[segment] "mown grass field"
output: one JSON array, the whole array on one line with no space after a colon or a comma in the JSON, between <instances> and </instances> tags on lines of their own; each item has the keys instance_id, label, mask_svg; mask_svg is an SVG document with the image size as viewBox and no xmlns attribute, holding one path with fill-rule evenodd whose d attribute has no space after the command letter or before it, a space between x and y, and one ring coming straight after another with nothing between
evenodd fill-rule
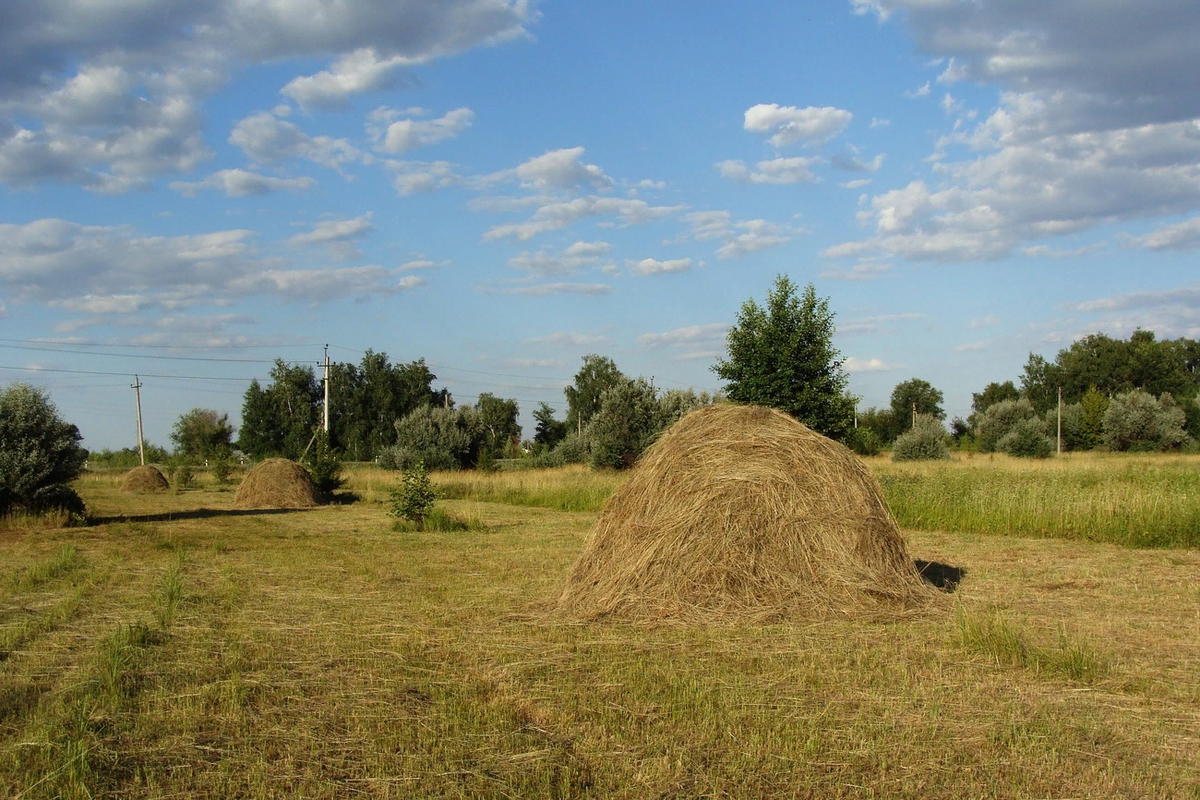
<instances>
[{"instance_id":1,"label":"mown grass field","mask_svg":"<svg viewBox=\"0 0 1200 800\"><path fill-rule=\"evenodd\" d=\"M253 514L232 510L232 490L208 484L159 496L118 493L116 475L87 475L78 486L98 524L82 529L49 529L10 520L0 531L0 798L839 797L1159 797L1200 798L1200 554L1181 539L1147 541L1153 549L1126 546L1111 532L1195 513L1197 459L1073 459L1033 465L978 458L930 468L875 463L915 556L966 568L966 578L944 608L897 622L834 621L763 626L641 626L622 623L562 624L539 614L536 603L551 598L583 545L594 511L621 478L584 471L438 476L450 511L479 520L481 529L451 533L394 532L382 506L395 475L361 468L350 475L360 502L305 511ZM934 502L949 484L978 502ZM957 517L904 509L965 506L970 514ZM1044 509L1051 502L1076 510L1072 524L1043 522L1070 516Z\"/></svg>"}]
</instances>

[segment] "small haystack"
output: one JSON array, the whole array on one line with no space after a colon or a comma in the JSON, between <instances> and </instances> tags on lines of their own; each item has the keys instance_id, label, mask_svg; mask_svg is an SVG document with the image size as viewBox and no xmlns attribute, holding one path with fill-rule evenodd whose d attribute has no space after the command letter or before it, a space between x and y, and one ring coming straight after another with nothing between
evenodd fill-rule
<instances>
[{"instance_id":1,"label":"small haystack","mask_svg":"<svg viewBox=\"0 0 1200 800\"><path fill-rule=\"evenodd\" d=\"M128 472L121 483L120 490L126 492L150 492L161 491L169 489L168 480L158 468L152 465L141 465Z\"/></svg>"},{"instance_id":2,"label":"small haystack","mask_svg":"<svg viewBox=\"0 0 1200 800\"><path fill-rule=\"evenodd\" d=\"M318 493L309 473L301 465L286 459L275 458L265 460L254 467L243 480L236 492L234 506L240 508L308 508L318 505Z\"/></svg>"},{"instance_id":3,"label":"small haystack","mask_svg":"<svg viewBox=\"0 0 1200 800\"><path fill-rule=\"evenodd\" d=\"M690 413L670 429L644 455L621 488L612 495L600 513L588 543L556 604L560 614L583 619L606 615L645 620L665 619L762 621L781 618L906 612L923 604L937 593L922 582L873 476L849 449L815 432L784 413L768 408L720 404Z\"/></svg>"}]
</instances>

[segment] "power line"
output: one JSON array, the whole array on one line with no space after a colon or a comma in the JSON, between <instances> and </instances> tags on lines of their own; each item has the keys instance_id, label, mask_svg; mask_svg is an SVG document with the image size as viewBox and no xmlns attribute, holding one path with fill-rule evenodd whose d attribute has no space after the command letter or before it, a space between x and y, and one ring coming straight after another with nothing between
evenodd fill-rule
<instances>
[{"instance_id":1,"label":"power line","mask_svg":"<svg viewBox=\"0 0 1200 800\"><path fill-rule=\"evenodd\" d=\"M32 345L0 344L0 348L32 351L37 352L47 352L123 358L207 362L232 363L267 364L273 364L274 360L178 356L168 356L133 353L117 353L47 347Z\"/></svg>"},{"instance_id":2,"label":"power line","mask_svg":"<svg viewBox=\"0 0 1200 800\"><path fill-rule=\"evenodd\" d=\"M54 340L36 339L25 340L0 337L0 342L8 342L22 344L46 344L61 345L68 344L80 347L112 347L135 348L176 349L200 349L213 350L234 349L320 347L321 344L230 344L221 345L151 344L146 343L132 344L89 342L66 342Z\"/></svg>"},{"instance_id":3,"label":"power line","mask_svg":"<svg viewBox=\"0 0 1200 800\"><path fill-rule=\"evenodd\" d=\"M61 368L41 367L16 367L0 365L0 370L12 370L17 371L40 372L126 377L133 376L134 372L120 372L85 370L77 370ZM146 377L169 379L219 381L248 382L255 379L241 377L193 376L145 373L137 373Z\"/></svg>"}]
</instances>

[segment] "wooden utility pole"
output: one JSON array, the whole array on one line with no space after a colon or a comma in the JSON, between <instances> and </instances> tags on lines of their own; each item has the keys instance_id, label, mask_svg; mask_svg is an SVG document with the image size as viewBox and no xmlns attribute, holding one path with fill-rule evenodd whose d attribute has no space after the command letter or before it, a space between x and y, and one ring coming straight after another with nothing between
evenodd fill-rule
<instances>
[{"instance_id":1,"label":"wooden utility pole","mask_svg":"<svg viewBox=\"0 0 1200 800\"><path fill-rule=\"evenodd\" d=\"M145 465L143 431L142 414L140 400L140 390L141 386L139 378L135 374L135 383L130 387L135 389L135 394L137 414L137 433L139 452L141 465Z\"/></svg>"},{"instance_id":2,"label":"wooden utility pole","mask_svg":"<svg viewBox=\"0 0 1200 800\"><path fill-rule=\"evenodd\" d=\"M917 413L915 400L912 404L912 426L915 430L916 417Z\"/></svg>"},{"instance_id":3,"label":"wooden utility pole","mask_svg":"<svg viewBox=\"0 0 1200 800\"><path fill-rule=\"evenodd\" d=\"M328 353L328 344L325 345L324 368L324 413L323 428L327 437L329 432L330 414L329 408L330 400L330 363Z\"/></svg>"},{"instance_id":4,"label":"wooden utility pole","mask_svg":"<svg viewBox=\"0 0 1200 800\"><path fill-rule=\"evenodd\" d=\"M1058 389L1057 429L1057 452L1056 454L1060 456L1062 451L1062 388L1059 384Z\"/></svg>"}]
</instances>

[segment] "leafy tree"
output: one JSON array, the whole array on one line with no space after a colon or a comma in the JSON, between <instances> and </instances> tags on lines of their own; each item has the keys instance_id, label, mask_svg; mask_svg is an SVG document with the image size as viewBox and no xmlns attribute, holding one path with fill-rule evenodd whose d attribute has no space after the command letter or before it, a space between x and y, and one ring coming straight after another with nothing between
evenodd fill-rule
<instances>
[{"instance_id":1,"label":"leafy tree","mask_svg":"<svg viewBox=\"0 0 1200 800\"><path fill-rule=\"evenodd\" d=\"M915 423L910 430L901 435L896 441L893 448L893 461L932 460L950 459L949 444L949 437L941 420L932 415L918 414Z\"/></svg>"},{"instance_id":2,"label":"leafy tree","mask_svg":"<svg viewBox=\"0 0 1200 800\"><path fill-rule=\"evenodd\" d=\"M243 403L241 436L238 442L239 449L256 458L276 456L298 459L311 442L320 416L319 412L323 399L323 393L311 365L289 364L278 358L270 372L271 382L264 390L254 379L246 392Z\"/></svg>"},{"instance_id":3,"label":"leafy tree","mask_svg":"<svg viewBox=\"0 0 1200 800\"><path fill-rule=\"evenodd\" d=\"M1104 416L1109 406L1109 399L1093 385L1083 396L1080 402L1081 412L1079 444L1079 449L1094 449L1103 444Z\"/></svg>"},{"instance_id":4,"label":"leafy tree","mask_svg":"<svg viewBox=\"0 0 1200 800\"><path fill-rule=\"evenodd\" d=\"M583 356L583 365L575 376L573 385L564 389L568 404L566 425L569 430L580 431L600 409L602 395L610 388L627 379L620 371L612 359L593 354Z\"/></svg>"},{"instance_id":5,"label":"leafy tree","mask_svg":"<svg viewBox=\"0 0 1200 800\"><path fill-rule=\"evenodd\" d=\"M624 469L632 466L640 455L661 432L665 425L664 409L658 400L654 389L644 378L633 380L626 379L606 390L601 398L601 406L588 425L587 432L591 440L591 462L593 467Z\"/></svg>"},{"instance_id":6,"label":"leafy tree","mask_svg":"<svg viewBox=\"0 0 1200 800\"><path fill-rule=\"evenodd\" d=\"M436 495L423 463L419 462L404 470L400 486L390 492L389 515L413 522L420 526L432 508L436 499Z\"/></svg>"},{"instance_id":7,"label":"leafy tree","mask_svg":"<svg viewBox=\"0 0 1200 800\"><path fill-rule=\"evenodd\" d=\"M853 429L854 403L845 392L848 380L839 351L833 347L834 316L826 299L818 299L813 285L809 284L801 297L796 297L796 287L785 275L778 275L763 308L751 298L743 304L734 327L727 334L728 360L719 361L713 368L717 375L728 382L724 390L733 401L770 406L785 411L821 434L840 440L846 438Z\"/></svg>"},{"instance_id":8,"label":"leafy tree","mask_svg":"<svg viewBox=\"0 0 1200 800\"><path fill-rule=\"evenodd\" d=\"M1016 457L1047 458L1055 447L1045 432L1046 428L1045 422L1035 416L1017 421L996 443L996 450Z\"/></svg>"},{"instance_id":9,"label":"leafy tree","mask_svg":"<svg viewBox=\"0 0 1200 800\"><path fill-rule=\"evenodd\" d=\"M882 443L891 443L901 432L897 430L899 424L890 408L878 409L871 407L858 415L858 430L868 430Z\"/></svg>"},{"instance_id":10,"label":"leafy tree","mask_svg":"<svg viewBox=\"0 0 1200 800\"><path fill-rule=\"evenodd\" d=\"M203 459L224 457L230 452L234 429L229 422L227 414L221 414L213 409L195 408L179 416L170 435L176 447L177 454L194 459Z\"/></svg>"},{"instance_id":11,"label":"leafy tree","mask_svg":"<svg viewBox=\"0 0 1200 800\"><path fill-rule=\"evenodd\" d=\"M993 452L998 450L999 441L1019 423L1029 419L1038 419L1038 413L1031 402L1024 397L1019 400L1005 400L990 406L981 416L978 423L978 432L979 448L981 452Z\"/></svg>"},{"instance_id":12,"label":"leafy tree","mask_svg":"<svg viewBox=\"0 0 1200 800\"><path fill-rule=\"evenodd\" d=\"M1014 383L1010 380L1003 383L992 382L988 384L981 393L972 393L972 410L974 415L979 415L985 412L990 405L1006 400L1018 400L1020 395Z\"/></svg>"},{"instance_id":13,"label":"leafy tree","mask_svg":"<svg viewBox=\"0 0 1200 800\"><path fill-rule=\"evenodd\" d=\"M368 348L359 365L339 363L331 364L330 375L331 436L333 445L350 455L355 460L372 460L380 451L396 443L395 421L423 405L445 405L449 393L433 391L432 384L436 377L421 358L408 364L391 364L386 353L376 353Z\"/></svg>"},{"instance_id":14,"label":"leafy tree","mask_svg":"<svg viewBox=\"0 0 1200 800\"><path fill-rule=\"evenodd\" d=\"M567 436L567 426L566 422L555 419L555 412L549 404L542 402L533 413L533 417L537 424L534 439L535 444L544 449L552 449Z\"/></svg>"},{"instance_id":15,"label":"leafy tree","mask_svg":"<svg viewBox=\"0 0 1200 800\"><path fill-rule=\"evenodd\" d=\"M79 443L83 439L77 427L62 420L46 391L16 381L0 392L0 516L18 508L35 513L58 508L81 515L84 509L82 501L67 484L82 474L88 453Z\"/></svg>"},{"instance_id":16,"label":"leafy tree","mask_svg":"<svg viewBox=\"0 0 1200 800\"><path fill-rule=\"evenodd\" d=\"M318 429L308 454L306 466L321 497L326 502L333 500L336 491L344 485L341 454L331 446L329 435L322 429Z\"/></svg>"},{"instance_id":17,"label":"leafy tree","mask_svg":"<svg viewBox=\"0 0 1200 800\"><path fill-rule=\"evenodd\" d=\"M1103 440L1111 451L1127 451L1166 450L1179 448L1190 440L1184 428L1186 417L1169 393L1164 393L1158 398L1139 389L1118 394L1112 399L1104 416Z\"/></svg>"},{"instance_id":18,"label":"leafy tree","mask_svg":"<svg viewBox=\"0 0 1200 800\"><path fill-rule=\"evenodd\" d=\"M917 415L931 416L938 420L944 420L945 413L940 404L944 401L943 393L925 380L914 378L897 385L892 392L890 403L894 420L903 420L903 428L908 428L913 418L914 408Z\"/></svg>"},{"instance_id":19,"label":"leafy tree","mask_svg":"<svg viewBox=\"0 0 1200 800\"><path fill-rule=\"evenodd\" d=\"M1061 370L1057 365L1049 363L1044 357L1031 353L1025 366L1021 379L1021 397L1027 400L1037 413L1042 413L1057 404L1057 387L1060 380Z\"/></svg>"},{"instance_id":20,"label":"leafy tree","mask_svg":"<svg viewBox=\"0 0 1200 800\"><path fill-rule=\"evenodd\" d=\"M516 399L500 399L487 392L479 394L476 406L485 437L482 448L491 457L501 457L510 449L514 442L520 443L521 427L518 422L519 408Z\"/></svg>"},{"instance_id":21,"label":"leafy tree","mask_svg":"<svg viewBox=\"0 0 1200 800\"><path fill-rule=\"evenodd\" d=\"M123 448L119 450L105 449L90 454L88 460L90 466L115 469L136 467L141 464L141 451L136 446ZM164 448L144 440L143 447L146 463L151 464L166 464L170 458L170 453Z\"/></svg>"}]
</instances>

